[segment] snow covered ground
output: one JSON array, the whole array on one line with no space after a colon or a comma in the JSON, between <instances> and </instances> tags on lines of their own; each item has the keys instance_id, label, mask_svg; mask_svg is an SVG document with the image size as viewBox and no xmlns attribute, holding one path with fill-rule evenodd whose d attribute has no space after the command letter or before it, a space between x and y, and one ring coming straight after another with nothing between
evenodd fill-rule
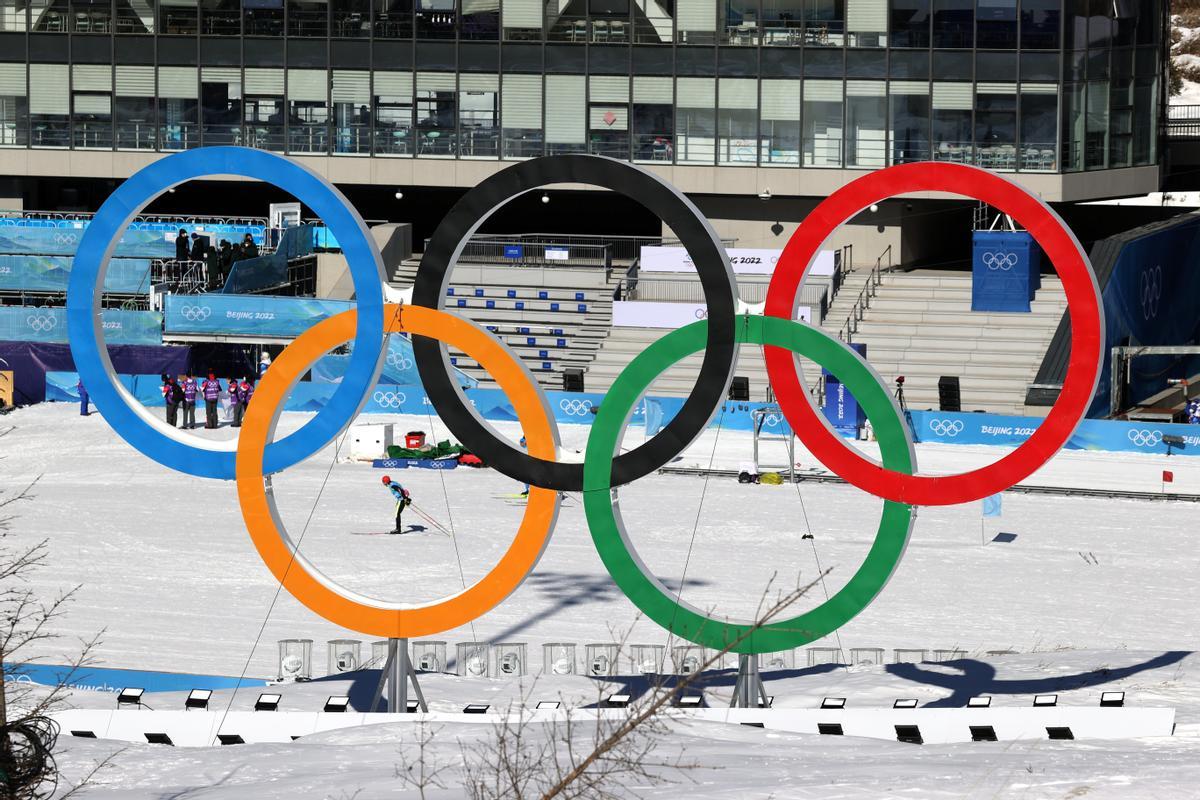
<instances>
[{"instance_id":1,"label":"snow covered ground","mask_svg":"<svg viewBox=\"0 0 1200 800\"><path fill-rule=\"evenodd\" d=\"M722 768L690 775L699 784L645 790L656 797L1115 797L1183 796L1200 778L1200 660L1181 651L1194 650L1197 504L1008 493L1000 520L981 520L979 504L920 510L907 554L886 589L863 614L817 646L887 648L964 649L969 657L960 670L936 665L808 669L804 651L797 652L797 668L768 680L779 706L811 707L833 693L862 708L905 696L959 705L970 694L992 693L999 704L1028 705L1033 694L1059 691L1061 704L1094 705L1102 689L1124 689L1131 705L1177 706L1177 736L1159 740L925 746L773 733L734 726L688 725L666 740L693 759ZM277 587L245 534L232 484L186 477L156 465L119 440L99 415L81 419L74 407L43 405L0 417L0 428L16 426L0 440L0 491L14 491L40 475L32 500L17 509L19 538L50 538L52 565L34 577L40 592L80 583L80 598L61 625L68 637L105 632L99 655L106 666L266 677L274 674L278 638L315 639L314 673L324 674L325 640L356 635L322 621ZM768 585L793 585L832 568L823 590L801 600L796 611L814 605L854 572L872 542L882 502L846 485L743 486L730 479L656 474L620 490L626 523L647 565L694 604L744 619L753 613ZM455 532L456 543L433 529L400 537L353 535L389 529L392 504L372 467L335 459L332 446L274 480L284 521L314 564L347 587L375 596L420 602L451 592L481 576L510 542L522 509L494 496L520 490L492 470L400 471L420 507ZM410 729L384 727L310 737L295 744L184 751L133 745L86 797L286 797L395 796L397 748ZM539 671L544 641L667 644L666 632L644 619L612 584L592 546L577 497L565 503L553 539L530 579L490 615L438 639L527 642L532 670ZM1200 493L1200 458L1066 452L1030 479L1032 484L1159 491L1162 469L1175 471L1174 491ZM523 692L518 682L436 676L422 682L434 708L453 710L472 700L504 704ZM748 434L708 432L679 463L736 467L751 459ZM987 463L1004 450L919 444L920 470L945 473ZM118 745L69 739L58 757L69 778ZM452 763L462 740L486 745L486 730L455 724L439 734L434 750ZM285 706L311 709L335 688L323 683L285 689ZM539 685L538 692L594 697L593 682L579 677ZM563 427L565 450L582 449L587 428ZM77 693L71 700L80 707L111 707L112 697ZM396 417L397 431L431 427L428 418ZM71 650L69 637L43 651L52 662ZM288 413L280 430L294 430L308 416ZM713 705L730 691L726 680L711 690ZM252 701L258 690L244 690L232 707ZM177 708L181 698L166 696L151 703ZM999 531L1017 535L1008 543L990 542ZM801 464L817 466L799 449Z\"/></svg>"}]
</instances>

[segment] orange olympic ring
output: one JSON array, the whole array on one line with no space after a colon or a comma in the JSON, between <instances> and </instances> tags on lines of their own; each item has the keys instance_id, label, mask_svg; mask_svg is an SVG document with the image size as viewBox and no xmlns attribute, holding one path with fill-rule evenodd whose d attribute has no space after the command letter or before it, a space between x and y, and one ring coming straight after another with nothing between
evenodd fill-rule
<instances>
[{"instance_id":1,"label":"orange olympic ring","mask_svg":"<svg viewBox=\"0 0 1200 800\"><path fill-rule=\"evenodd\" d=\"M345 628L380 637L408 638L444 632L473 621L503 601L533 569L549 541L560 504L558 492L532 486L524 516L513 542L500 560L481 580L458 593L421 605L390 603L349 591L321 573L295 548L280 519L268 478L263 474L264 452L272 439L285 398L299 378L320 356L355 337L357 312L351 309L322 321L293 341L275 360L259 384L245 418L238 444L235 475L240 505L250 536L259 554L277 580L304 605L326 619ZM429 307L386 305L385 333L406 332L442 341L470 354L493 376L513 404L532 456L553 461L557 456L557 430L533 380L520 362L497 340L471 322Z\"/></svg>"}]
</instances>

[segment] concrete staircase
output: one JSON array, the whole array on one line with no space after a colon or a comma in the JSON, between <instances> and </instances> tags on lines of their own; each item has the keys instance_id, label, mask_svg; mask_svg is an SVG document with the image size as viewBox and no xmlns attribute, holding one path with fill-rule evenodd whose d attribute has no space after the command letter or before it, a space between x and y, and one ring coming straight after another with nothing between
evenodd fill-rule
<instances>
[{"instance_id":1,"label":"concrete staircase","mask_svg":"<svg viewBox=\"0 0 1200 800\"><path fill-rule=\"evenodd\" d=\"M959 377L963 412L979 410L1000 414L1025 414L1024 395L1034 376L1067 303L1058 277L1046 275L1028 314L971 312L971 274L931 271L886 273L852 340L867 344L867 359L892 389L896 377L904 375L906 400L911 409L938 409L937 379L942 375ZM840 325L848 314L848 309L830 315L828 322Z\"/></svg>"}]
</instances>

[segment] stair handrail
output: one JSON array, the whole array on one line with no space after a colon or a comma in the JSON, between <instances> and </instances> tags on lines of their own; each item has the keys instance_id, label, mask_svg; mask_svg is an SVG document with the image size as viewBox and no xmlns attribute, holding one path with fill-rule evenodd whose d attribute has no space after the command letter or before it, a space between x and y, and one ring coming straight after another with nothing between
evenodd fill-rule
<instances>
[{"instance_id":1,"label":"stair handrail","mask_svg":"<svg viewBox=\"0 0 1200 800\"><path fill-rule=\"evenodd\" d=\"M885 269L889 271L893 268L892 257L892 247L890 243L879 256L855 302L846 321L838 334L838 338L847 343L852 342L852 335L858 331L858 323L864 318L866 310L870 308L871 300L878 294L878 288L882 283L882 276ZM883 266L886 257L887 267Z\"/></svg>"}]
</instances>

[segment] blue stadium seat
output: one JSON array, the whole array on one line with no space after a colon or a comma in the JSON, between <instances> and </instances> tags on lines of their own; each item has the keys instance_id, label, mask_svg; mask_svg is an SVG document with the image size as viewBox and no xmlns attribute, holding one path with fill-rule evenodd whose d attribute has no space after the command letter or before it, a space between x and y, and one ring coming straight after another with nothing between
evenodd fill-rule
<instances>
[{"instance_id":1,"label":"blue stadium seat","mask_svg":"<svg viewBox=\"0 0 1200 800\"><path fill-rule=\"evenodd\" d=\"M506 296L509 298L515 298L517 295L516 290L508 289L506 292Z\"/></svg>"},{"instance_id":2,"label":"blue stadium seat","mask_svg":"<svg viewBox=\"0 0 1200 800\"><path fill-rule=\"evenodd\" d=\"M474 293L475 297L483 297L484 295L484 290L481 288L475 288Z\"/></svg>"},{"instance_id":3,"label":"blue stadium seat","mask_svg":"<svg viewBox=\"0 0 1200 800\"><path fill-rule=\"evenodd\" d=\"M558 338L556 341L558 347L566 347L567 343L565 338Z\"/></svg>"},{"instance_id":4,"label":"blue stadium seat","mask_svg":"<svg viewBox=\"0 0 1200 800\"><path fill-rule=\"evenodd\" d=\"M578 304L577 308L578 312L583 313L587 312L587 308L586 304Z\"/></svg>"},{"instance_id":5,"label":"blue stadium seat","mask_svg":"<svg viewBox=\"0 0 1200 800\"><path fill-rule=\"evenodd\" d=\"M459 298L457 302L457 306L461 308L463 308L467 306L467 301L464 299Z\"/></svg>"},{"instance_id":6,"label":"blue stadium seat","mask_svg":"<svg viewBox=\"0 0 1200 800\"><path fill-rule=\"evenodd\" d=\"M495 301L490 299L485 301L485 307L489 309L495 309Z\"/></svg>"},{"instance_id":7,"label":"blue stadium seat","mask_svg":"<svg viewBox=\"0 0 1200 800\"><path fill-rule=\"evenodd\" d=\"M552 302L550 305L550 311L557 312L560 308L560 304L556 302Z\"/></svg>"},{"instance_id":8,"label":"blue stadium seat","mask_svg":"<svg viewBox=\"0 0 1200 800\"><path fill-rule=\"evenodd\" d=\"M581 301L585 299L585 296L583 292L576 292L575 294L575 298L577 301Z\"/></svg>"},{"instance_id":9,"label":"blue stadium seat","mask_svg":"<svg viewBox=\"0 0 1200 800\"><path fill-rule=\"evenodd\" d=\"M455 291L454 287L448 287L447 290L447 296L453 296L455 295Z\"/></svg>"},{"instance_id":10,"label":"blue stadium seat","mask_svg":"<svg viewBox=\"0 0 1200 800\"><path fill-rule=\"evenodd\" d=\"M536 338L534 337L527 337L526 341L527 345L531 346L535 346L536 344Z\"/></svg>"},{"instance_id":11,"label":"blue stadium seat","mask_svg":"<svg viewBox=\"0 0 1200 800\"><path fill-rule=\"evenodd\" d=\"M517 301L515 304L515 309L518 310L524 310L525 308L525 303L522 301Z\"/></svg>"}]
</instances>

